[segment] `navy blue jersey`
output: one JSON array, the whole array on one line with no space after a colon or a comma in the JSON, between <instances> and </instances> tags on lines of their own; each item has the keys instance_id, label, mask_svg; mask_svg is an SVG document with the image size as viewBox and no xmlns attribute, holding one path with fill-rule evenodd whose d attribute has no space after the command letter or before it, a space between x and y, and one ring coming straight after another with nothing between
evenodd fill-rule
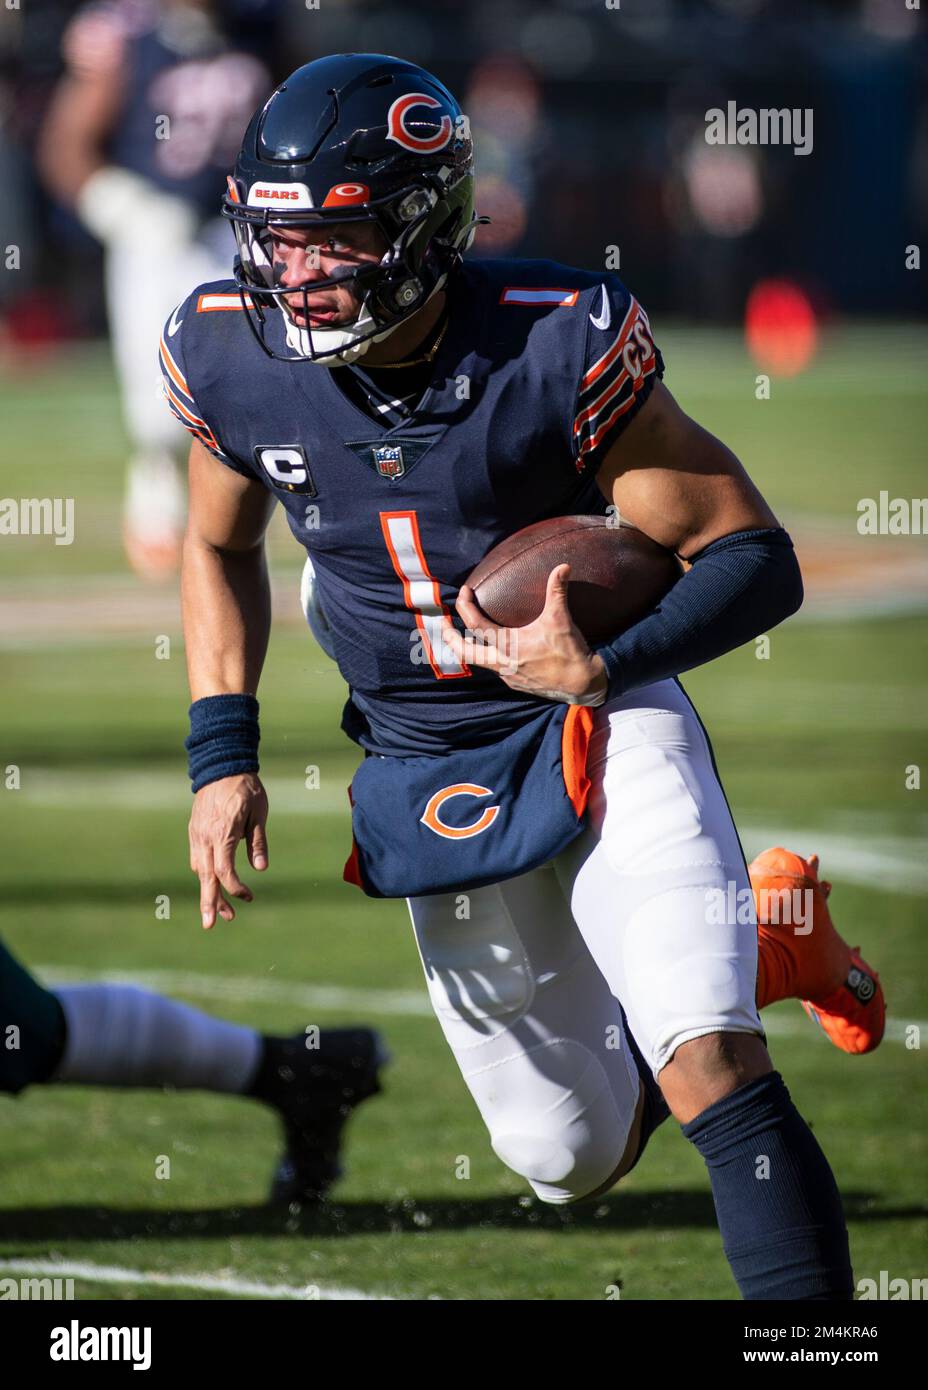
<instances>
[{"instance_id":1,"label":"navy blue jersey","mask_svg":"<svg viewBox=\"0 0 928 1390\"><path fill-rule=\"evenodd\" d=\"M107 159L145 177L168 192L187 199L204 213L217 213L227 171L234 159L252 111L270 91L271 79L265 65L242 43L232 44L205 11L160 5L148 0L100 0L81 10L66 31L63 47L69 70L77 76L106 77L124 93L119 117L108 144Z\"/></svg>"},{"instance_id":2,"label":"navy blue jersey","mask_svg":"<svg viewBox=\"0 0 928 1390\"><path fill-rule=\"evenodd\" d=\"M173 313L161 342L167 396L175 414L224 464L273 491L286 510L292 532L312 558L338 665L352 692L342 725L364 748L400 757L484 746L534 718L548 702L511 690L491 670L463 668L442 641L459 587L491 547L527 525L558 515L606 513L607 505L594 480L604 453L646 400L663 367L642 307L614 275L586 272L547 260L468 260L448 284L448 328L436 354L431 382L409 421L378 425L342 392L329 368L308 361L286 362L267 357L253 337L233 281L202 285ZM285 352L282 315L276 314L274 349Z\"/></svg>"}]
</instances>

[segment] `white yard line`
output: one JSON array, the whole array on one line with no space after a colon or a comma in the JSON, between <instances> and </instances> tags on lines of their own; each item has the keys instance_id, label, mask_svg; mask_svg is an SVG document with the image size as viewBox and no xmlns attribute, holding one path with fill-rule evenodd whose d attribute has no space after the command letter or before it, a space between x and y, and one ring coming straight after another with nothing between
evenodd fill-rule
<instances>
[{"instance_id":1,"label":"white yard line","mask_svg":"<svg viewBox=\"0 0 928 1390\"><path fill-rule=\"evenodd\" d=\"M102 983L134 985L167 994L226 1003L249 1002L292 1004L308 1010L339 1011L366 1015L433 1018L433 1012L425 992L380 990L376 988L309 985L245 976L215 976L192 972L134 969L97 971L57 965L38 965L33 968L49 988L65 984ZM764 1014L764 1030L771 1036L825 1038L804 1015L797 1005L793 1019L783 1012L774 1015ZM928 1021L913 1019L887 1019L885 1040L905 1044L908 1029L915 1027L928 1038Z\"/></svg>"},{"instance_id":2,"label":"white yard line","mask_svg":"<svg viewBox=\"0 0 928 1390\"><path fill-rule=\"evenodd\" d=\"M809 1020L796 1002L795 1007L795 1015L791 1017L783 1013L776 1014L762 1013L761 1018L765 1033L770 1037L781 1038L796 1038L804 1036L814 1042L829 1045L823 1032ZM919 1036L928 1037L928 1021L920 1020L899 1020L887 1018L884 1037L884 1042L904 1044L910 1039L907 1030L913 1027L918 1029Z\"/></svg>"},{"instance_id":3,"label":"white yard line","mask_svg":"<svg viewBox=\"0 0 928 1390\"><path fill-rule=\"evenodd\" d=\"M749 858L767 847L779 844L804 854L816 852L821 856L823 876L874 887L885 893L918 894L928 892L928 864L923 839L869 832L859 837L827 830L763 825L740 819L737 826ZM133 771L90 772L42 768L25 772L16 798L20 804L54 808L92 807L96 810L188 810L191 799L183 770L144 773ZM272 771L266 779L274 812L297 815L341 814L348 825L349 809L346 788L352 771L349 762L339 759L339 774L323 778L322 785L313 791L304 787L300 776L282 778Z\"/></svg>"},{"instance_id":4,"label":"white yard line","mask_svg":"<svg viewBox=\"0 0 928 1390\"><path fill-rule=\"evenodd\" d=\"M50 986L91 982L135 985L159 992L229 1003L249 1003L289 1004L301 1008L408 1017L432 1017L432 1010L423 986L422 992L330 985L315 985L250 976L222 976L167 970L112 969L101 971L57 965L37 965L33 969Z\"/></svg>"},{"instance_id":5,"label":"white yard line","mask_svg":"<svg viewBox=\"0 0 928 1390\"><path fill-rule=\"evenodd\" d=\"M928 860L923 839L873 834L862 838L816 829L787 829L738 821L738 830L749 860L766 848L779 844L805 856L816 853L821 857L821 877L874 887L885 893L920 894L928 892Z\"/></svg>"},{"instance_id":6,"label":"white yard line","mask_svg":"<svg viewBox=\"0 0 928 1390\"><path fill-rule=\"evenodd\" d=\"M144 773L134 770L102 772L80 770L24 769L18 796L27 805L71 809L79 807L114 810L189 810L191 798L185 770L180 763L176 771L153 771ZM265 779L276 812L304 815L343 813L347 823L350 809L346 789L351 774L350 749L345 756L339 755L339 775L344 765L347 776L322 774L322 786L312 790L305 787L301 767L294 777L282 778L272 771Z\"/></svg>"},{"instance_id":7,"label":"white yard line","mask_svg":"<svg viewBox=\"0 0 928 1390\"><path fill-rule=\"evenodd\" d=\"M838 593L820 594L804 605L790 620L804 625L852 622L919 615L928 610L928 589L922 585L909 594L897 593L870 593L848 596Z\"/></svg>"},{"instance_id":8,"label":"white yard line","mask_svg":"<svg viewBox=\"0 0 928 1390\"><path fill-rule=\"evenodd\" d=\"M5 600L0 650L44 653L83 648L152 645L157 634L171 634L181 648L179 595L177 583L164 588L143 586L124 572L75 574L65 584L57 574L9 575L0 579L0 594ZM794 621L824 623L920 614L928 608L928 560L916 537L861 537L856 530L857 514L841 516L792 513L788 521L805 569L806 598ZM275 628L306 629L299 599L299 571L275 557L272 585ZM316 658L320 669L333 669L306 634L307 659ZM860 558L867 551L866 583L862 581Z\"/></svg>"},{"instance_id":9,"label":"white yard line","mask_svg":"<svg viewBox=\"0 0 928 1390\"><path fill-rule=\"evenodd\" d=\"M122 626L97 624L79 627L58 626L28 619L20 626L0 632L0 651L15 653L55 654L68 650L101 651L114 648L138 647L140 641L153 645L155 634L172 633L181 651L178 621L169 615L160 622L153 621L145 628L135 620ZM919 615L928 610L928 588L920 581L907 593L891 591L884 594L871 592L848 595L839 592L811 593L800 610L790 621L804 625L852 622ZM307 667L308 676L323 671L327 674L332 670L330 661L307 635L307 657L316 663ZM275 612L275 631L285 628L292 632L304 628L303 616Z\"/></svg>"},{"instance_id":10,"label":"white yard line","mask_svg":"<svg viewBox=\"0 0 928 1390\"><path fill-rule=\"evenodd\" d=\"M394 1301L387 1296L372 1294L360 1290L332 1285L325 1286L312 1282L301 1287L282 1284L270 1284L223 1274L147 1271L95 1264L90 1262L36 1260L24 1259L0 1260L0 1272L5 1273L82 1280L95 1283L155 1287L182 1288L249 1298L310 1301Z\"/></svg>"}]
</instances>

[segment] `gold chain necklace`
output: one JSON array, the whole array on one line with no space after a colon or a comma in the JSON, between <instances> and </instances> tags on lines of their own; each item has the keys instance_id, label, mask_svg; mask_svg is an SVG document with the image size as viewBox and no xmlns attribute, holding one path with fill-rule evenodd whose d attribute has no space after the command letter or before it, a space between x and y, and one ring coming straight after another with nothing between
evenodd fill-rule
<instances>
[{"instance_id":1,"label":"gold chain necklace","mask_svg":"<svg viewBox=\"0 0 928 1390\"><path fill-rule=\"evenodd\" d=\"M445 321L438 336L433 345L426 353L416 358L409 359L394 363L370 364L370 370L377 371L384 369L404 369L416 365L432 362L446 334L450 318L446 316Z\"/></svg>"}]
</instances>

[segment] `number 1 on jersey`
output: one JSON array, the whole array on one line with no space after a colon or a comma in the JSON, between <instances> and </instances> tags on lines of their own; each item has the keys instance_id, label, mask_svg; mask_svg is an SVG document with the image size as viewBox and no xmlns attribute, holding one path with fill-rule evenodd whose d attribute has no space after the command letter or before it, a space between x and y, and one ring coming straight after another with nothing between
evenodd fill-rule
<instances>
[{"instance_id":1,"label":"number 1 on jersey","mask_svg":"<svg viewBox=\"0 0 928 1390\"><path fill-rule=\"evenodd\" d=\"M449 610L442 604L439 583L431 576L423 550L415 511L380 512L381 524L385 541L395 571L403 586L405 606L413 612L427 658L437 680L471 675L470 668L460 663L442 639L443 629L452 625Z\"/></svg>"}]
</instances>

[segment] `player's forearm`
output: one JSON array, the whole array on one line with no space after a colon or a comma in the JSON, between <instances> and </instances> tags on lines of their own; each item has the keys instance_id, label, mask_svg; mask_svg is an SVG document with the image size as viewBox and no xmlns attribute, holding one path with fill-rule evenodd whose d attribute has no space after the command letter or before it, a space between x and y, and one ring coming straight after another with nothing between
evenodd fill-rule
<instances>
[{"instance_id":1,"label":"player's forearm","mask_svg":"<svg viewBox=\"0 0 928 1390\"><path fill-rule=\"evenodd\" d=\"M65 79L51 104L40 133L36 151L37 165L45 185L56 199L69 206L75 206L80 191L96 171L104 166L104 128L109 122L93 92L86 92L70 79Z\"/></svg>"},{"instance_id":2,"label":"player's forearm","mask_svg":"<svg viewBox=\"0 0 928 1390\"><path fill-rule=\"evenodd\" d=\"M222 550L190 536L185 540L182 579L183 621L189 683L192 701L218 694L256 694L266 653L271 621L270 587L263 544L243 551Z\"/></svg>"},{"instance_id":3,"label":"player's forearm","mask_svg":"<svg viewBox=\"0 0 928 1390\"><path fill-rule=\"evenodd\" d=\"M656 611L611 642L595 648L605 663L610 698L658 680L671 677L711 661L776 625L798 609L804 596L801 575L789 535L779 527L738 532L713 542L694 558L693 566L668 593Z\"/></svg>"},{"instance_id":4,"label":"player's forearm","mask_svg":"<svg viewBox=\"0 0 928 1390\"><path fill-rule=\"evenodd\" d=\"M106 164L99 151L83 142L66 140L51 130L46 133L39 147L38 166L45 186L55 199L73 209L77 206L81 190L86 187L93 175Z\"/></svg>"}]
</instances>

